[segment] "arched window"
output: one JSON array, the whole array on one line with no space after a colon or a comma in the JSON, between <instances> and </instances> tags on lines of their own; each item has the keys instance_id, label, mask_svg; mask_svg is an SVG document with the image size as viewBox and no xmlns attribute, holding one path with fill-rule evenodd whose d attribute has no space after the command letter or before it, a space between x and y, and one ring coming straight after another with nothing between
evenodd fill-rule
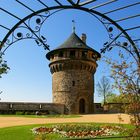
<instances>
[{"instance_id":1,"label":"arched window","mask_svg":"<svg viewBox=\"0 0 140 140\"><path fill-rule=\"evenodd\" d=\"M85 113L85 100L84 99L80 99L79 102L79 113L81 114Z\"/></svg>"}]
</instances>

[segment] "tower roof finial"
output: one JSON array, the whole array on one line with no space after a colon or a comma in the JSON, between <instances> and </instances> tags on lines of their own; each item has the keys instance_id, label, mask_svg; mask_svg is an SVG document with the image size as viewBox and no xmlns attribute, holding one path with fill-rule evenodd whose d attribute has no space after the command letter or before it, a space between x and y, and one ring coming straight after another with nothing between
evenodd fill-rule
<instances>
[{"instance_id":1,"label":"tower roof finial","mask_svg":"<svg viewBox=\"0 0 140 140\"><path fill-rule=\"evenodd\" d=\"M72 20L73 25L72 28L72 32L75 33L75 20Z\"/></svg>"}]
</instances>

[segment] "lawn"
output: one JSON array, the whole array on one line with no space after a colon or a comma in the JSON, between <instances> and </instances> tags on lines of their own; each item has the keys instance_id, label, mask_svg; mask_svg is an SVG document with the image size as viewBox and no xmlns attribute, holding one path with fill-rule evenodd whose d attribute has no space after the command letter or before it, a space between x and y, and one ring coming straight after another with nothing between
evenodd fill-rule
<instances>
[{"instance_id":1,"label":"lawn","mask_svg":"<svg viewBox=\"0 0 140 140\"><path fill-rule=\"evenodd\" d=\"M47 139L43 139L43 137L40 135L33 134L32 130L30 130L36 127L44 126L44 127L46 126L47 128L49 127L51 127L58 124L47 124L47 125L32 125L24 126L20 126L5 128L0 128L0 140L62 140L66 139L67 138L62 138L59 134L55 133L57 134L47 134ZM92 125L97 127L103 125L107 125L114 126L119 124L101 124L93 123L89 123L89 125ZM127 129L133 129L133 126L131 125L119 125L120 126ZM82 125L82 127L85 125L87 125L87 123L76 123L76 125ZM114 139L112 140L116 140L119 138L105 138L105 140L109 140ZM60 125L59 123L59 126L64 125L69 125L68 123L66 124L62 124ZM75 125L74 122L73 124L69 124L71 125ZM117 136L119 136L118 134ZM42 139L40 138L42 137Z\"/></svg>"},{"instance_id":2,"label":"lawn","mask_svg":"<svg viewBox=\"0 0 140 140\"><path fill-rule=\"evenodd\" d=\"M0 117L20 117L33 118L73 118L82 117L79 115L0 115Z\"/></svg>"}]
</instances>

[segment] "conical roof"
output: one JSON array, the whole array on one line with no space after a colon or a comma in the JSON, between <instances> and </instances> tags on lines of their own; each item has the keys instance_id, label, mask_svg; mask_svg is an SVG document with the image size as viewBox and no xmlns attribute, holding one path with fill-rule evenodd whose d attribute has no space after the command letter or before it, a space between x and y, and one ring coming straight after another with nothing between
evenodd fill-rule
<instances>
[{"instance_id":1,"label":"conical roof","mask_svg":"<svg viewBox=\"0 0 140 140\"><path fill-rule=\"evenodd\" d=\"M57 48L55 49L68 48L80 48L78 47L82 48L80 47L85 48L86 46L86 44L74 33L72 33L68 39L61 45Z\"/></svg>"},{"instance_id":2,"label":"conical roof","mask_svg":"<svg viewBox=\"0 0 140 140\"><path fill-rule=\"evenodd\" d=\"M67 40L61 45L55 49L46 54L46 56L49 60L51 54L55 52L55 51L67 49L79 49L90 50L96 53L99 58L100 58L100 53L99 53L90 47L85 44L77 35L73 32Z\"/></svg>"}]
</instances>

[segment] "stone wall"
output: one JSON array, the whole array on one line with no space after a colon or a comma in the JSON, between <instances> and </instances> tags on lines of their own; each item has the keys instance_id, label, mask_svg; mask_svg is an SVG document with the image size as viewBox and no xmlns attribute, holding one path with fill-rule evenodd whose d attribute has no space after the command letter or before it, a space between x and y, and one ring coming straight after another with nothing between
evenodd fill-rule
<instances>
[{"instance_id":1,"label":"stone wall","mask_svg":"<svg viewBox=\"0 0 140 140\"><path fill-rule=\"evenodd\" d=\"M92 51L86 51L86 55L82 56L82 50L80 54L79 48L78 50L73 49L75 50L72 51L75 51L75 56L71 56L69 55L66 57L65 51L64 56L65 57L53 57L49 66L50 66L50 70L52 74L52 79L53 99L53 103L61 103L65 105L65 113L68 114L84 114L93 113L93 106L94 86L94 74L96 70L97 64L94 58L92 57L93 53ZM68 53L69 51L69 54L72 50L70 50L66 52ZM59 56L59 53L55 53Z\"/></svg>"},{"instance_id":2,"label":"stone wall","mask_svg":"<svg viewBox=\"0 0 140 140\"><path fill-rule=\"evenodd\" d=\"M102 106L101 103L95 103L93 104L94 112L95 113L103 113L104 111Z\"/></svg>"},{"instance_id":3,"label":"stone wall","mask_svg":"<svg viewBox=\"0 0 140 140\"><path fill-rule=\"evenodd\" d=\"M80 99L84 99L85 101L85 113L92 113L93 95L93 78L92 73L87 71L87 70L68 70L64 71L60 71L55 73L53 73L53 83L52 81L53 89L53 102L56 103L60 103L65 104L66 110L65 110L66 112L64 113L75 114L79 114L79 103Z\"/></svg>"},{"instance_id":4,"label":"stone wall","mask_svg":"<svg viewBox=\"0 0 140 140\"><path fill-rule=\"evenodd\" d=\"M27 103L19 102L0 102L0 112L9 111L50 111L55 112L60 114L64 114L64 105L62 104L46 103L29 103L25 102Z\"/></svg>"}]
</instances>

